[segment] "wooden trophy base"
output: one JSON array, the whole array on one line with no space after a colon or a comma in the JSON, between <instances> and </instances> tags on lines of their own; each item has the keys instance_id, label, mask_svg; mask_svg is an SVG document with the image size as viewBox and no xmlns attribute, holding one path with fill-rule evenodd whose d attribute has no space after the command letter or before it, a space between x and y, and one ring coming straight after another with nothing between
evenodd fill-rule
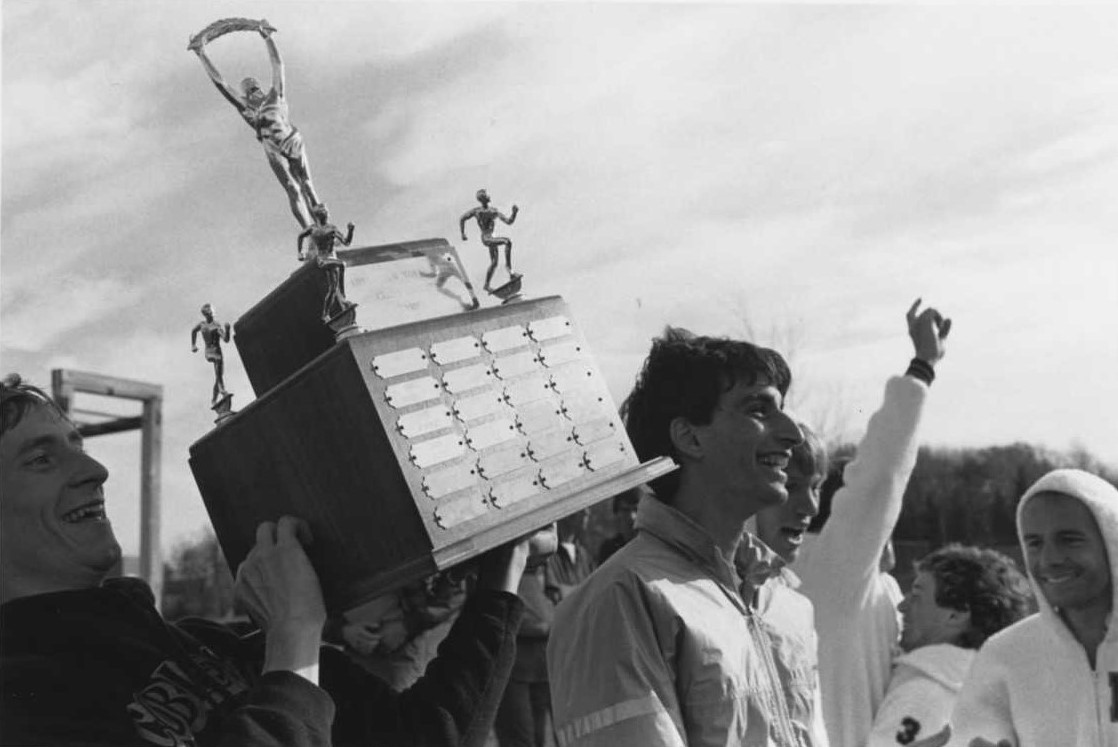
<instances>
[{"instance_id":1,"label":"wooden trophy base","mask_svg":"<svg viewBox=\"0 0 1118 747\"><path fill-rule=\"evenodd\" d=\"M315 539L308 552L320 578L328 609L343 612L407 583L452 566L674 469L668 458L639 465L601 375L561 298L549 297L352 335L315 359L195 443L190 450L190 464L228 562L234 569L252 548L258 523L288 514L307 519Z\"/></svg>"}]
</instances>

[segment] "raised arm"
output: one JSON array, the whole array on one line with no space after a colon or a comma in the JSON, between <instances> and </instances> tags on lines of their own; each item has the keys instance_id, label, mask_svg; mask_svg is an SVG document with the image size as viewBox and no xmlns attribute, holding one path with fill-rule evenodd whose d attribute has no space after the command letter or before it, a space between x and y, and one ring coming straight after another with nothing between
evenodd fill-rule
<instances>
[{"instance_id":1,"label":"raised arm","mask_svg":"<svg viewBox=\"0 0 1118 747\"><path fill-rule=\"evenodd\" d=\"M468 240L465 229L465 226L468 221L476 215L477 208L473 208L462 215L459 221L461 236L463 241Z\"/></svg>"},{"instance_id":2,"label":"raised arm","mask_svg":"<svg viewBox=\"0 0 1118 747\"><path fill-rule=\"evenodd\" d=\"M205 52L204 46L198 46L195 51L206 72L215 86L224 97L240 112L244 111L245 105L225 80Z\"/></svg>"},{"instance_id":3,"label":"raised arm","mask_svg":"<svg viewBox=\"0 0 1118 747\"><path fill-rule=\"evenodd\" d=\"M285 74L284 65L277 46L273 40L272 35L275 29L262 20L259 32L264 39L268 50L272 68L272 87L280 98L285 98Z\"/></svg>"},{"instance_id":4,"label":"raised arm","mask_svg":"<svg viewBox=\"0 0 1118 747\"><path fill-rule=\"evenodd\" d=\"M512 205L511 215L507 217L502 213L498 212L498 217L505 223L511 225L515 220L518 214L518 205Z\"/></svg>"},{"instance_id":5,"label":"raised arm","mask_svg":"<svg viewBox=\"0 0 1118 747\"><path fill-rule=\"evenodd\" d=\"M490 552L480 560L478 589L470 596L422 678L408 690L397 693L371 674L334 652L324 652L323 684L338 706L334 725L334 743L338 745L361 744L402 744L445 747L482 744L489 732L515 660L516 636L525 608L515 593L528 555L527 539Z\"/></svg>"},{"instance_id":6,"label":"raised arm","mask_svg":"<svg viewBox=\"0 0 1118 747\"><path fill-rule=\"evenodd\" d=\"M355 230L355 226L351 221L347 225L347 232L344 236L340 231L335 230L335 235L340 242L345 246L350 246L352 242Z\"/></svg>"},{"instance_id":7,"label":"raised arm","mask_svg":"<svg viewBox=\"0 0 1118 747\"><path fill-rule=\"evenodd\" d=\"M916 460L919 423L936 364L944 355L946 338L952 324L930 307L918 314L919 298L908 311L907 321L916 356L903 376L896 376L887 381L883 405L871 418L854 459L844 470L844 486L834 495L831 515L804 565L798 568L810 597L817 594L859 603L861 590L876 576L880 557L900 515L904 492Z\"/></svg>"}]
</instances>

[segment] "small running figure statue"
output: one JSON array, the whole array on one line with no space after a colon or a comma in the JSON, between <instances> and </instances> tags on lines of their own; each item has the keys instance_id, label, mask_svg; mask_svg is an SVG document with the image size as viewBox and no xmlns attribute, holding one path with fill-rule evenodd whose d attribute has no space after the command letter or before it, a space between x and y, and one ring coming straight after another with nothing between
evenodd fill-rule
<instances>
[{"instance_id":1,"label":"small running figure statue","mask_svg":"<svg viewBox=\"0 0 1118 747\"><path fill-rule=\"evenodd\" d=\"M499 250L503 245L505 249L506 268L511 279L515 279L511 264L512 243L510 239L492 235L498 218L508 225L513 224L518 214L518 206L513 204L510 216L506 216L498 210L490 206L490 197L484 188L477 191L476 198L480 204L462 215L459 222L462 240L468 241L464 225L471 219L475 219L481 232L481 241L488 248L490 256L490 264L486 274L484 290L492 293L491 281L498 264Z\"/></svg>"},{"instance_id":2,"label":"small running figure statue","mask_svg":"<svg viewBox=\"0 0 1118 747\"><path fill-rule=\"evenodd\" d=\"M192 38L188 48L196 53L214 85L253 129L264 150L270 166L287 193L291 210L302 228L311 226L310 209L320 203L312 182L302 135L290 122L285 90L285 74L284 65L272 35L276 29L265 20L255 21L248 19L226 19L214 23ZM254 29L263 37L269 54L272 70L272 86L266 94L256 78L248 77L241 82L241 95L229 85L206 54L205 45L214 39L231 31Z\"/></svg>"},{"instance_id":3,"label":"small running figure statue","mask_svg":"<svg viewBox=\"0 0 1118 747\"><path fill-rule=\"evenodd\" d=\"M191 332L191 338L192 352L198 352L197 335L201 333L205 348L204 354L207 361L213 362L215 378L212 395L212 402L217 403L219 399L227 395L223 378L223 355L220 342L230 342L230 327L228 323L222 324L214 320L214 312L211 304L207 303L200 307L204 320L196 325Z\"/></svg>"},{"instance_id":4,"label":"small running figure statue","mask_svg":"<svg viewBox=\"0 0 1118 747\"><path fill-rule=\"evenodd\" d=\"M355 227L351 221L347 226L347 233L343 234L329 220L329 213L325 204L319 203L310 210L315 222L298 235L297 242L297 253L300 261L312 259L325 274L327 281L327 291L325 295L322 314L323 321L328 321L355 305L345 298L344 278L345 264L336 254L336 245L339 241L346 247L352 243ZM306 253L303 247L304 241L310 238L310 249Z\"/></svg>"}]
</instances>

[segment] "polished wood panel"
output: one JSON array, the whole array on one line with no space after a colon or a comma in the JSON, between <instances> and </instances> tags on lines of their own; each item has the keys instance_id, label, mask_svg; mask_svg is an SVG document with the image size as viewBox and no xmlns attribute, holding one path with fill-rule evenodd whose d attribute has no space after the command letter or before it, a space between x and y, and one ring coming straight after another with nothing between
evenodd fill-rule
<instances>
[{"instance_id":1,"label":"polished wood panel","mask_svg":"<svg viewBox=\"0 0 1118 747\"><path fill-rule=\"evenodd\" d=\"M409 581L460 562L674 468L669 459L639 466L600 374L563 300L554 296L358 334L335 345L193 445L190 463L228 560L235 568L251 548L257 524L289 513L307 519L316 538L310 553L321 578L328 607L341 612ZM464 352L469 338L477 340L476 355L445 355L448 346ZM546 360L546 349L554 350L559 338L565 346L563 357ZM481 397L500 401L493 408L478 407Z\"/></svg>"}]
</instances>

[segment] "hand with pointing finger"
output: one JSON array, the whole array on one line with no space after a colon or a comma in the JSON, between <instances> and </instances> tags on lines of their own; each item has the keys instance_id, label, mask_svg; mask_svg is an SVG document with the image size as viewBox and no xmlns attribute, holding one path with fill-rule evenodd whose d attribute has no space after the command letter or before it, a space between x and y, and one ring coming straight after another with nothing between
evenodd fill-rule
<instances>
[{"instance_id":1,"label":"hand with pointing finger","mask_svg":"<svg viewBox=\"0 0 1118 747\"><path fill-rule=\"evenodd\" d=\"M922 299L917 298L906 314L909 333L914 345L916 357L931 366L936 364L945 356L945 343L952 326L951 319L943 317L937 309L930 307L918 312Z\"/></svg>"}]
</instances>

